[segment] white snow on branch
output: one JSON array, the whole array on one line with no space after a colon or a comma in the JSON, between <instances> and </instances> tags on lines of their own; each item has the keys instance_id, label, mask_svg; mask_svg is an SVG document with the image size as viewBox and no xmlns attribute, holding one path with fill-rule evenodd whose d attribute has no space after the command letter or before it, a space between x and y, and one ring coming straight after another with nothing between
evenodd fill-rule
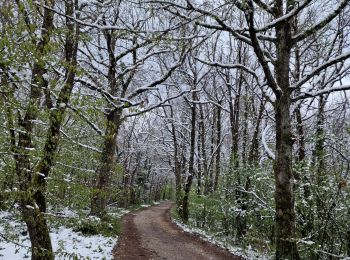
<instances>
[{"instance_id":1,"label":"white snow on branch","mask_svg":"<svg viewBox=\"0 0 350 260\"><path fill-rule=\"evenodd\" d=\"M255 72L246 66L245 66L242 64L236 63L238 64L226 64L217 62L205 61L197 57L195 57L195 59L202 63L207 65L210 66L214 66L229 69L241 69L249 73L258 81L258 77Z\"/></svg>"},{"instance_id":2,"label":"white snow on branch","mask_svg":"<svg viewBox=\"0 0 350 260\"><path fill-rule=\"evenodd\" d=\"M294 90L299 88L300 87L309 80L325 69L339 62L341 62L349 58L350 58L350 52L347 52L334 58L329 60L316 68L314 70L310 72L306 75L300 80L291 86L291 90L292 88Z\"/></svg>"},{"instance_id":3,"label":"white snow on branch","mask_svg":"<svg viewBox=\"0 0 350 260\"><path fill-rule=\"evenodd\" d=\"M341 85L339 86L326 88L318 91L312 92L306 92L302 93L298 96L293 99L293 101L295 101L311 97L315 97L320 96L326 94L332 93L333 92L350 90L350 85Z\"/></svg>"}]
</instances>

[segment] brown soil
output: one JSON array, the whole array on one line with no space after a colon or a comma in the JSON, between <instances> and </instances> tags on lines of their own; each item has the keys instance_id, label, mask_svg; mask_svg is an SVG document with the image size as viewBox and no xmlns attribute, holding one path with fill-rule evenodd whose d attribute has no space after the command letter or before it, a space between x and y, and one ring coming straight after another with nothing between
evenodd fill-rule
<instances>
[{"instance_id":1,"label":"brown soil","mask_svg":"<svg viewBox=\"0 0 350 260\"><path fill-rule=\"evenodd\" d=\"M123 219L123 231L117 246L114 251L114 259L123 260L148 260L152 259L156 260L161 259L191 260L197 259L204 260L209 259L214 260L218 259L223 260L228 259L239 260L243 259L233 255L227 251L201 239L195 235L187 233L182 230L173 223L171 221L169 212L173 204L170 202L165 202L158 205L150 207L146 209L127 214Z\"/></svg>"}]
</instances>

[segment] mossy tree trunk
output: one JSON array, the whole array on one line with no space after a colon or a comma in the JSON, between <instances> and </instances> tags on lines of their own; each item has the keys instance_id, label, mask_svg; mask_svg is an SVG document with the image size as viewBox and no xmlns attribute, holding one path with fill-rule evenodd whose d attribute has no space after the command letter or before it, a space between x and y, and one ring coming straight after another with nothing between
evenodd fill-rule
<instances>
[{"instance_id":1,"label":"mossy tree trunk","mask_svg":"<svg viewBox=\"0 0 350 260\"><path fill-rule=\"evenodd\" d=\"M15 149L17 154L14 158L16 165L16 171L20 182L19 184L21 193L19 198L22 217L27 226L28 231L31 243L32 259L54 259L54 256L49 233L49 229L42 211L46 207L38 207L37 203L34 196L37 188L37 180L35 177L36 172L33 172L30 157L29 150L34 147L32 141L34 133L34 122L37 118L39 113L40 101L42 94L42 90L48 88L48 82L44 79L44 75L47 71L44 62L37 61L33 63L32 76L29 98L29 102L26 108L24 117L19 120L19 124L21 129L18 136L18 143ZM49 46L51 34L53 27L53 13L45 8L41 30L41 37L36 45L39 56L44 57L47 53L47 47ZM47 1L44 3L50 7L54 7L54 1Z\"/></svg>"},{"instance_id":2,"label":"mossy tree trunk","mask_svg":"<svg viewBox=\"0 0 350 260\"><path fill-rule=\"evenodd\" d=\"M79 29L77 24L76 26L71 19L66 18L67 34L65 44L65 61L67 65L64 80L65 83L58 96L55 106L52 106L52 102L47 91L46 94L46 101L49 111L50 109L49 127L47 137L45 143L42 157L34 170L33 183L35 190L34 196L37 204L42 212L46 212L46 201L45 196L46 180L54 163L54 157L58 149L60 137L60 132L67 106L69 102L74 85L76 72ZM70 0L66 2L66 14L71 17L74 13L74 1Z\"/></svg>"},{"instance_id":3,"label":"mossy tree trunk","mask_svg":"<svg viewBox=\"0 0 350 260\"><path fill-rule=\"evenodd\" d=\"M118 131L121 124L122 108L116 108L110 103L107 113L106 120L106 127L102 151L100 158L99 165L96 171L96 177L91 202L91 214L96 215L101 217L105 215L108 197L108 193L107 188L112 171L115 164L115 156L117 148L117 141ZM104 34L106 42L108 54L108 83L109 93L113 96L117 96L121 92L120 86L117 82L116 71L117 62L115 54L116 42L117 41L115 33L112 31L105 31Z\"/></svg>"},{"instance_id":4,"label":"mossy tree trunk","mask_svg":"<svg viewBox=\"0 0 350 260\"><path fill-rule=\"evenodd\" d=\"M18 150L21 151L21 156L17 157L17 173L22 179L20 186L22 191L21 196L20 203L23 219L27 225L32 249L32 259L54 259L54 254L52 248L49 231L43 212L46 212L46 200L45 196L46 180L54 163L54 157L59 145L60 131L66 109L66 105L69 101L74 83L78 42L78 28L70 19L66 19L67 33L65 45L65 60L67 64L66 73L64 79L65 83L58 96L55 107L52 106L51 100L47 100L48 109L50 109L50 117L48 133L44 146L43 155L33 171L30 165L29 156L24 152L26 148L32 146L33 127L32 123L38 114L39 105L42 89L47 93L46 99L50 99L48 86L48 82L42 76L47 72L44 66L38 63L34 64L33 71L33 82L31 91L30 102L25 116L21 123L26 132L19 134ZM50 43L50 31L53 26L53 13L45 8L42 30L42 39L38 45L39 52L44 55L46 46ZM71 16L74 12L74 5L73 1L66 1L66 14ZM54 5L54 1L47 1L49 6Z\"/></svg>"},{"instance_id":5,"label":"mossy tree trunk","mask_svg":"<svg viewBox=\"0 0 350 260\"><path fill-rule=\"evenodd\" d=\"M106 212L107 203L108 199L108 193L107 188L111 173L112 173L114 168L116 159L115 158L117 147L117 137L120 124L121 110L114 110L107 116L107 125L105 133L104 140L103 149L100 158L99 166L96 171L96 180L91 201L91 215L103 216Z\"/></svg>"}]
</instances>

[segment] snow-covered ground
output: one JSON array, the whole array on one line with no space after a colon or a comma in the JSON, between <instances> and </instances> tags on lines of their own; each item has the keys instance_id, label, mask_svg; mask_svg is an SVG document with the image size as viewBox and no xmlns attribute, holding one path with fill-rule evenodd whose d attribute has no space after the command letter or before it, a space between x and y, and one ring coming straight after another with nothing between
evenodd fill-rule
<instances>
[{"instance_id":1,"label":"snow-covered ground","mask_svg":"<svg viewBox=\"0 0 350 260\"><path fill-rule=\"evenodd\" d=\"M62 227L55 229L51 229L50 233L54 251L56 255L56 259L73 259L73 257L80 259L112 259L112 250L117 241L117 238L110 237L106 237L99 235L86 236L74 231L70 228ZM12 214L5 212L0 212L1 225L0 226L0 259L7 260L13 260L30 259L31 254L30 251L30 242L29 237L25 233L26 228L24 224L18 221L14 220ZM15 237L11 235L16 234Z\"/></svg>"},{"instance_id":2,"label":"snow-covered ground","mask_svg":"<svg viewBox=\"0 0 350 260\"><path fill-rule=\"evenodd\" d=\"M271 256L265 255L258 253L251 248L247 248L245 249L238 247L230 245L221 240L217 239L211 235L200 229L196 228L190 227L179 222L174 219L171 220L179 227L186 232L193 234L195 234L202 238L203 240L207 241L227 250L233 254L237 256L241 256L245 259L254 260L252 259L261 260L268 260L273 259Z\"/></svg>"},{"instance_id":3,"label":"snow-covered ground","mask_svg":"<svg viewBox=\"0 0 350 260\"><path fill-rule=\"evenodd\" d=\"M107 237L100 235L84 235L79 232L76 232L69 228L62 226L58 228L51 228L50 234L53 247L55 254L55 259L112 259L112 248L117 244L118 237ZM15 260L30 259L31 255L30 248L30 241L26 231L26 227L24 223L17 220L11 212L0 211L0 260ZM65 209L60 212L56 212L57 215L67 218L78 218L78 214L68 209ZM118 208L117 210L113 209L108 213L110 216L119 218L131 211ZM149 207L149 204L144 204L140 207Z\"/></svg>"}]
</instances>

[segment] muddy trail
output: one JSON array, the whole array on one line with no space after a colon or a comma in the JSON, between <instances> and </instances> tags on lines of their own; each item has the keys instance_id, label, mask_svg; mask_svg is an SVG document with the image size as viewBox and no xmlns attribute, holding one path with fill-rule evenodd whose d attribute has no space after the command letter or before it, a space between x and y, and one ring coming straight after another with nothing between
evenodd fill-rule
<instances>
[{"instance_id":1,"label":"muddy trail","mask_svg":"<svg viewBox=\"0 0 350 260\"><path fill-rule=\"evenodd\" d=\"M198 259L203 260L210 259L214 260L219 259L231 259L236 260L243 259L229 253L229 252L201 239L195 235L190 234L183 231L173 223L171 222L169 212L173 204L170 202L165 202L158 205L143 209L127 214L123 219L123 231L117 246L114 251L114 259L121 260L174 259L181 260Z\"/></svg>"}]
</instances>

